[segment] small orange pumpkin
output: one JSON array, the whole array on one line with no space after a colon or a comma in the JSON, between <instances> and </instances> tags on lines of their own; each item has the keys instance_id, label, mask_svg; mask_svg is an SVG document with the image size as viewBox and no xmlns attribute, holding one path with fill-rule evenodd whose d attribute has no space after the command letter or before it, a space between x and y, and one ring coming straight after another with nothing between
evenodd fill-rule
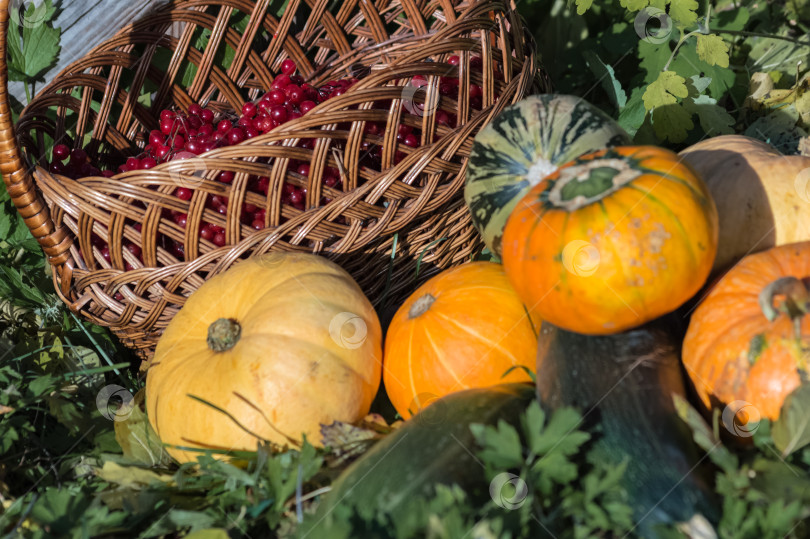
<instances>
[{"instance_id":1,"label":"small orange pumpkin","mask_svg":"<svg viewBox=\"0 0 810 539\"><path fill-rule=\"evenodd\" d=\"M531 319L509 283L501 265L488 262L475 262L447 270L431 279L413 293L394 315L386 335L383 378L387 394L401 416L407 419L436 399L463 389L487 387L501 383L531 381L524 369L515 369L505 376L512 367L523 366L533 370L536 357L538 318Z\"/></svg>"},{"instance_id":2,"label":"small orange pumpkin","mask_svg":"<svg viewBox=\"0 0 810 539\"><path fill-rule=\"evenodd\" d=\"M674 310L696 293L707 278L717 250L718 220L714 203L704 183L672 152L657 147L639 146L607 149L581 156L545 178L520 201L508 220L503 237L503 262L507 274L523 303L540 318L572 332L596 335L617 333L642 324Z\"/></svg>"},{"instance_id":3,"label":"small orange pumpkin","mask_svg":"<svg viewBox=\"0 0 810 539\"><path fill-rule=\"evenodd\" d=\"M693 313L683 345L683 362L702 402L709 408L714 401L723 405L742 400L754 406L761 416L772 420L778 418L785 397L801 384L810 363L810 294L807 287L810 283L810 241L776 247L746 257L721 278Z\"/></svg>"}]
</instances>

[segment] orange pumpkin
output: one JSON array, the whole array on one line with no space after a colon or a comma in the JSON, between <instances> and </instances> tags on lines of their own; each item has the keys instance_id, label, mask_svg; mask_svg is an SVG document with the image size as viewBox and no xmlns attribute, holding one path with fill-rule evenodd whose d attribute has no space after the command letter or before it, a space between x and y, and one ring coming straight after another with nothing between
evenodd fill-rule
<instances>
[{"instance_id":1,"label":"orange pumpkin","mask_svg":"<svg viewBox=\"0 0 810 539\"><path fill-rule=\"evenodd\" d=\"M735 401L743 401L754 406L761 416L772 420L778 418L785 397L799 385L806 374L810 357L810 294L807 287L810 283L810 241L777 247L748 256L723 276L693 313L683 345L683 362L702 402L708 407L714 404L726 405Z\"/></svg>"},{"instance_id":2,"label":"orange pumpkin","mask_svg":"<svg viewBox=\"0 0 810 539\"><path fill-rule=\"evenodd\" d=\"M676 309L698 291L708 276L717 250L718 220L715 205L704 184L673 152L659 148L642 146L613 148L584 155L548 176L520 201L507 222L503 242L503 262L507 275L526 306L539 317L567 330L585 334L611 334L635 327Z\"/></svg>"},{"instance_id":3,"label":"orange pumpkin","mask_svg":"<svg viewBox=\"0 0 810 539\"><path fill-rule=\"evenodd\" d=\"M320 444L320 425L339 421L354 422L365 416L380 385L382 331L375 311L352 277L342 268L320 256L300 253L272 253L240 262L227 271L206 281L188 300L161 336L147 374L146 392L148 419L161 441L172 446L229 450L255 450L259 438L282 444L301 440L304 434L312 444ZM181 462L194 461L199 453L168 447L169 454ZM230 417L198 399L229 412Z\"/></svg>"},{"instance_id":4,"label":"orange pumpkin","mask_svg":"<svg viewBox=\"0 0 810 539\"><path fill-rule=\"evenodd\" d=\"M541 320L530 318L511 286L500 265L487 262L475 262L447 270L431 279L413 293L394 315L386 335L383 378L387 394L400 415L407 419L434 400L460 390L492 386L501 383L531 381L524 369L515 369L505 376L512 367L523 366L533 370L537 351L537 330Z\"/></svg>"}]
</instances>

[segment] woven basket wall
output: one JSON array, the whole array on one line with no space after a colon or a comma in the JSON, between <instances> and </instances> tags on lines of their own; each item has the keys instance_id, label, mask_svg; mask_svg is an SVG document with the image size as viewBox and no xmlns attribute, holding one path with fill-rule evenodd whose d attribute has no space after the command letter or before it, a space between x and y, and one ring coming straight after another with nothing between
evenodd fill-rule
<instances>
[{"instance_id":1,"label":"woven basket wall","mask_svg":"<svg viewBox=\"0 0 810 539\"><path fill-rule=\"evenodd\" d=\"M111 328L128 345L148 359L163 329L191 293L205 281L241 259L275 250L299 250L323 254L347 268L379 309L396 305L414 286L437 271L466 261L481 247L461 198L467 156L475 133L500 110L530 93L550 89L538 68L532 39L513 9L502 2L460 2L449 0L347 0L291 0L282 15L271 11L269 0L177 0L147 19L128 26L63 71L30 102L15 126L10 126L4 49L0 60L0 156L4 181L24 219L49 258L58 295L73 309L91 321ZM302 117L236 146L215 149L196 158L164 163L152 169L75 180L47 171L53 143L85 148L96 162L114 166L141 152L150 130L158 127L160 109L186 110L194 102L223 113L241 110L244 101L257 99L269 88L285 58L293 58L306 81L317 86L335 78L356 76L361 80L342 95L330 99ZM284 181L308 188L304 210L279 203ZM243 202L266 208L265 228L258 231L240 221ZM221 248L199 237L200 222L215 223L226 230L227 245ZM400 123L421 129L422 145L414 149L395 142ZM360 167L364 143L383 146L380 171ZM320 181L326 167L341 168L342 189L326 188ZM208 194L228 196L228 212L224 217L205 206ZM439 95L439 77L459 77L458 96ZM246 190L251 176L271 179L267 197ZM436 124L433 114L440 109L458 116L455 128ZM289 159L311 163L309 178L287 170ZM483 88L481 110L470 107L469 83ZM417 74L429 80L425 92L414 93L408 81ZM3 48L8 24L8 0L1 0L0 9ZM167 210L189 214L185 230L165 215ZM193 188L194 196L186 202L171 195L179 185ZM379 136L363 132L366 121L386 124ZM160 237L184 244L183 254L166 248ZM236 173L231 185L215 181L221 170ZM107 262L93 240L100 238L110 247ZM128 243L141 247L140 261L124 247ZM295 146L301 139L315 139L311 150ZM461 57L457 67L446 63L451 54ZM406 154L395 164L395 150ZM319 207L324 195L333 201ZM470 64L477 55L482 66Z\"/></svg>"}]
</instances>

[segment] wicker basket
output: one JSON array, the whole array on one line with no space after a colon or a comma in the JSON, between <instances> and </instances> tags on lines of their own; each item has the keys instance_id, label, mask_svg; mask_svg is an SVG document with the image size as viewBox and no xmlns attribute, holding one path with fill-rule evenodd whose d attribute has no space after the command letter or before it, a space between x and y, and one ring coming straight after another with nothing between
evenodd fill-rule
<instances>
[{"instance_id":1,"label":"wicker basket","mask_svg":"<svg viewBox=\"0 0 810 539\"><path fill-rule=\"evenodd\" d=\"M378 307L395 304L414 287L417 261L421 261L420 281L440 269L467 261L479 243L460 195L473 136L492 116L530 92L549 88L538 70L532 39L513 9L500 2L457 2L452 0L292 1L279 18L269 10L270 0L176 0L147 19L130 25L61 72L25 109L15 127L10 124L5 56L9 1L0 3L0 93L0 141L3 177L13 200L51 263L56 291L72 310L114 331L126 345L148 359L163 329L194 289L238 260L273 250L299 250L323 254L347 268ZM167 162L149 170L75 180L48 172L50 149L56 142L85 147L96 162L112 165L140 152L149 130L158 128L158 111L171 107L185 111L196 102L222 113L236 110L268 89L285 58L293 58L302 76L313 85L361 72L360 81L342 95L328 100L306 115L241 144L210 151L197 158ZM284 181L308 188L304 211L280 203ZM363 141L382 146L381 171L358 168ZM257 231L240 221L244 202L266 208L266 228ZM399 123L422 129L422 145L413 149L395 142ZM221 248L199 237L199 224L204 221L224 228L228 244ZM325 167L341 167L342 190L328 189L321 181ZM441 76L459 77L457 100L438 93ZM226 217L205 207L208 194L229 197ZM267 198L247 190L249 180L258 175L271 180ZM482 110L472 109L468 92L470 81L483 87ZM431 112L440 109L457 115L456 127L437 125ZM287 170L288 159L311 163L309 178ZM415 95L408 81L417 74L429 80L425 93ZM187 202L172 196L178 185L193 186L195 195ZM165 215L167 210L189 214L185 230ZM386 129L376 137L364 132L365 122L382 122ZM185 246L182 256L164 247L166 237ZM216 182L220 170L236 173L232 184ZM110 248L107 262L93 240L102 239ZM141 261L123 246L131 243L141 247ZM296 146L302 138L316 141L310 150ZM457 68L445 62L453 54L461 57ZM470 66L474 55L481 57L482 67ZM407 155L395 165L395 149ZM318 206L326 194L333 202Z\"/></svg>"}]
</instances>

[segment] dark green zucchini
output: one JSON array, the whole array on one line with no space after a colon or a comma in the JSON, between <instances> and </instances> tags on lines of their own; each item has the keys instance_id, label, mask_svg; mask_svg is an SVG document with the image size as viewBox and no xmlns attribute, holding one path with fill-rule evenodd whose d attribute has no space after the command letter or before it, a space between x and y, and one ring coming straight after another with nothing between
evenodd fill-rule
<instances>
[{"instance_id":1,"label":"dark green zucchini","mask_svg":"<svg viewBox=\"0 0 810 539\"><path fill-rule=\"evenodd\" d=\"M379 442L340 475L320 504L316 514L304 527L308 537L327 537L333 524L333 518L339 506L353 509L368 519L377 514L385 514L396 519L397 513L407 509L407 502L419 498L430 499L435 495L435 484L457 485L464 489L469 499L477 503L489 499L488 482L482 480L485 472L470 450L476 444L469 426L474 423L495 424L502 419L516 427L529 402L536 398L534 388L527 384L505 384L484 389L472 389L452 394L435 402L396 431Z\"/></svg>"},{"instance_id":2,"label":"dark green zucchini","mask_svg":"<svg viewBox=\"0 0 810 539\"><path fill-rule=\"evenodd\" d=\"M679 342L671 320L660 319L636 329L611 336L586 336L566 331L544 322L539 339L536 379L539 399L545 408L551 410L564 406L574 406L582 410L587 430L594 435L594 445L588 457L604 465L616 465L627 460L628 466L623 479L636 524L633 533L646 538L658 537L661 524L671 530L674 525L692 537L711 537L719 515L717 502L705 476L690 430L678 417L672 399L673 394L685 395L685 387L679 361Z\"/></svg>"}]
</instances>

